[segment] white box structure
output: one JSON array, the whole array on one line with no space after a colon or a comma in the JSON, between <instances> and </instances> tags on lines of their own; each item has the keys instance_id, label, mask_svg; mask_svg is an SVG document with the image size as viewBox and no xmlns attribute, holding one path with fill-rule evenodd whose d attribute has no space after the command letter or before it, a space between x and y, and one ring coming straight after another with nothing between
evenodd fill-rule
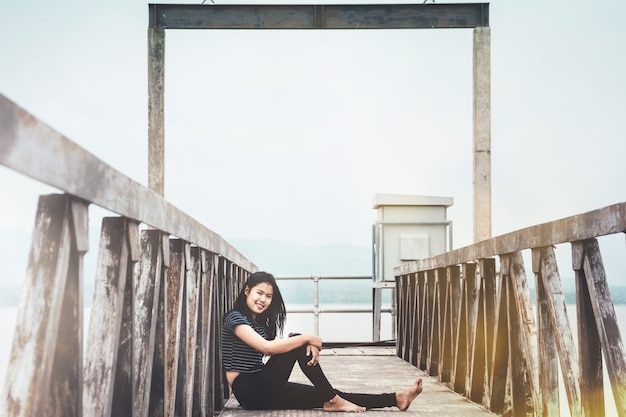
<instances>
[{"instance_id":1,"label":"white box structure","mask_svg":"<svg viewBox=\"0 0 626 417\"><path fill-rule=\"evenodd\" d=\"M453 204L453 199L449 197L442 197L390 194L375 194L373 201L373 209L377 210L377 218L373 228L373 277L374 341L380 341L380 315L382 300L382 288L395 288L395 280L393 269L400 264L420 259L428 258L452 249L452 228L451 223L447 218L447 208Z\"/></svg>"}]
</instances>

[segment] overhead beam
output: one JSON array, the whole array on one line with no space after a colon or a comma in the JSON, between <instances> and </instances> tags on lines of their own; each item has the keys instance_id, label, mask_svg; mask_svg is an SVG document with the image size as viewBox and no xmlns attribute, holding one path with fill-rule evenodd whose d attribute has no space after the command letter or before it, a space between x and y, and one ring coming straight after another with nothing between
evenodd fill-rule
<instances>
[{"instance_id":1,"label":"overhead beam","mask_svg":"<svg viewBox=\"0 0 626 417\"><path fill-rule=\"evenodd\" d=\"M472 28L489 26L489 3L470 3L468 4L390 4L336 5L245 5L149 4L149 27L168 29L395 29Z\"/></svg>"},{"instance_id":2,"label":"overhead beam","mask_svg":"<svg viewBox=\"0 0 626 417\"><path fill-rule=\"evenodd\" d=\"M164 59L165 30L172 29L361 29L435 29L474 28L473 78L474 94L474 203L473 208L474 242L491 238L491 53L489 19L489 3L433 4L381 4L339 5L253 5L149 4L148 52L149 56L149 159L148 172L150 189L164 195L164 100Z\"/></svg>"}]
</instances>

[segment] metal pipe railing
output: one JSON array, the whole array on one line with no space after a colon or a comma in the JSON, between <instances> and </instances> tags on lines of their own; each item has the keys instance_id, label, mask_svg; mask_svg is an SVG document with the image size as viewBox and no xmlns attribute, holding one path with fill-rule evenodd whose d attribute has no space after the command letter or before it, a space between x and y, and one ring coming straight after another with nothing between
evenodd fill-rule
<instances>
[{"instance_id":1,"label":"metal pipe railing","mask_svg":"<svg viewBox=\"0 0 626 417\"><path fill-rule=\"evenodd\" d=\"M320 302L320 281L325 280L372 280L372 276L361 275L357 276L346 276L338 275L330 276L312 275L310 276L277 276L276 280L289 281L299 280L301 281L312 280L314 290L313 299L313 304L311 308L295 308L287 306L287 313L312 314L314 317L314 331L316 335L320 334L319 322L320 320L320 314L335 313L374 313L374 308L355 308L351 307L331 308L323 308ZM393 317L395 314L395 309L393 306L390 308L381 308L381 312L390 313ZM395 335L395 325L392 331Z\"/></svg>"}]
</instances>

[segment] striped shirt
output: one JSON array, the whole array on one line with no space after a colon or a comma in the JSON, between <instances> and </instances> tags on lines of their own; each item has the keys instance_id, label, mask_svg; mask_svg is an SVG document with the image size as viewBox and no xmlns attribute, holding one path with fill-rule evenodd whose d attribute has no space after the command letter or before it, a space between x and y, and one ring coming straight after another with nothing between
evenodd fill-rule
<instances>
[{"instance_id":1,"label":"striped shirt","mask_svg":"<svg viewBox=\"0 0 626 417\"><path fill-rule=\"evenodd\" d=\"M265 327L259 324L250 321L244 314L237 310L231 310L225 317L223 322L221 334L222 338L222 358L223 366L225 371L236 371L244 373L250 373L259 371L263 365L263 354L248 345L235 335L235 327L239 325L249 325L266 340L269 338Z\"/></svg>"}]
</instances>

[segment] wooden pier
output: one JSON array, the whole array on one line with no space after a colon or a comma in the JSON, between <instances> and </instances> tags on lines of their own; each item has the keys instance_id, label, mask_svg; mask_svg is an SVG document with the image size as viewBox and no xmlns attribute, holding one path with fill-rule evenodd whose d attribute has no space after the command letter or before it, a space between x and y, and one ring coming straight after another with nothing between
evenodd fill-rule
<instances>
[{"instance_id":1,"label":"wooden pier","mask_svg":"<svg viewBox=\"0 0 626 417\"><path fill-rule=\"evenodd\" d=\"M475 165L481 181L475 181L475 244L395 267L396 343L393 348L356 347L324 350L321 363L332 384L342 391L393 392L411 385L419 375L424 379L424 391L404 415L426 417L502 415L549 417L560 416L559 384L564 386L571 417L606 416L604 388L610 388L617 416L626 417L626 353L610 293L599 238L626 232L626 202L490 238L490 35L487 3L470 5L234 6L150 5L149 49L149 176L147 188L114 169L7 98L0 95L0 165L57 189L60 193L40 197L9 364L0 399L0 416L158 416L329 416L321 410L245 411L230 397L221 362L220 323L249 275L259 268L223 238L163 198L164 107L163 102L165 29L298 29L427 28L474 27ZM563 244L570 249L572 262L566 266L576 277L576 323L569 325L554 246ZM89 248L89 206L96 205L114 214L102 219L99 248ZM95 287L88 331L83 334L83 287L85 279L94 279ZM83 257L89 250L98 250L96 277L84 277ZM392 409L368 411L368 416L388 416ZM527 269L534 278L536 294L530 294ZM296 368L292 378L301 382L303 377Z\"/></svg>"},{"instance_id":2,"label":"wooden pier","mask_svg":"<svg viewBox=\"0 0 626 417\"><path fill-rule=\"evenodd\" d=\"M401 413L395 408L389 408L367 411L367 417L390 417L390 412L395 411L406 417L469 417L496 416L491 412L440 384L438 380L404 361L396 356L395 348L383 347L352 347L325 349L321 352L320 363L333 386L343 391L370 393L395 392L412 385L417 377L423 377L424 390L413 403L406 412ZM227 417L253 416L258 417L280 417L287 416L310 417L327 417L331 415L347 415L344 413L329 413L322 410L276 410L262 411L254 410L248 411L241 408L235 398L231 396L220 416ZM307 384L306 378L296 364L291 380Z\"/></svg>"}]
</instances>

